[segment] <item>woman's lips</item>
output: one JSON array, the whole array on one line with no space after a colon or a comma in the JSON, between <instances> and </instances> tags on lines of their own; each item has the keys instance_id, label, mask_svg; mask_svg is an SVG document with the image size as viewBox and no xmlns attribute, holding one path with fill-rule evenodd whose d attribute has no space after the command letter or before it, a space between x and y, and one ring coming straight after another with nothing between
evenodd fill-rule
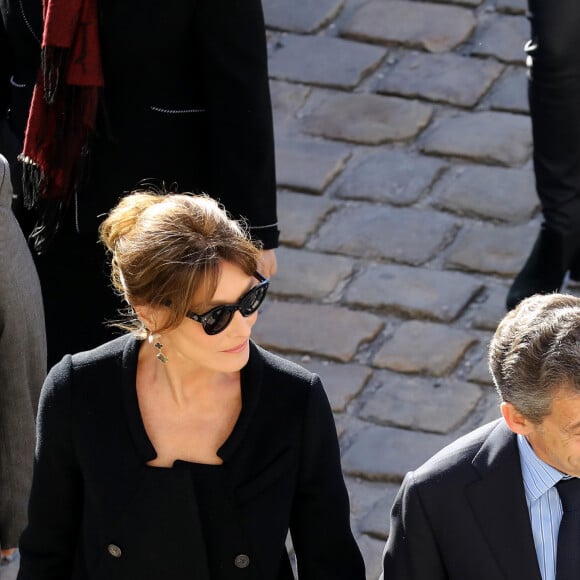
<instances>
[{"instance_id":1,"label":"woman's lips","mask_svg":"<svg viewBox=\"0 0 580 580\"><path fill-rule=\"evenodd\" d=\"M238 345L230 349L225 350L224 352L231 353L238 353L243 351L246 347L248 343L248 340L245 340L245 341Z\"/></svg>"}]
</instances>

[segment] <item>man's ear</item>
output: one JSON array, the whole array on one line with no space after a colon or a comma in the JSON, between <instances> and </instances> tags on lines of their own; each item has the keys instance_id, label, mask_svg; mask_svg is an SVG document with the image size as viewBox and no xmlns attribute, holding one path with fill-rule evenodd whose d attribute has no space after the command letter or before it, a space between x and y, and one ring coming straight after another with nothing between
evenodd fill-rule
<instances>
[{"instance_id":1,"label":"man's ear","mask_svg":"<svg viewBox=\"0 0 580 580\"><path fill-rule=\"evenodd\" d=\"M533 430L533 423L514 407L513 403L506 402L502 402L500 407L502 415L508 427L516 434L527 435Z\"/></svg>"}]
</instances>

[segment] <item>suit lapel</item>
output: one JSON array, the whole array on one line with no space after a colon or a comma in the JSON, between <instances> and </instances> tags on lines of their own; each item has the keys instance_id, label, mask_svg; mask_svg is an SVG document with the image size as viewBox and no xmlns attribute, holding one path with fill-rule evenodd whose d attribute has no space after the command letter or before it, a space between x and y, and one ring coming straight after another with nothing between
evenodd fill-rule
<instances>
[{"instance_id":1,"label":"suit lapel","mask_svg":"<svg viewBox=\"0 0 580 580\"><path fill-rule=\"evenodd\" d=\"M541 580L526 501L521 471L519 454L515 436L507 427L502 420L490 434L473 460L473 465L482 477L466 489L467 497L477 521L485 536L501 570L507 579L522 578L529 580Z\"/></svg>"}]
</instances>

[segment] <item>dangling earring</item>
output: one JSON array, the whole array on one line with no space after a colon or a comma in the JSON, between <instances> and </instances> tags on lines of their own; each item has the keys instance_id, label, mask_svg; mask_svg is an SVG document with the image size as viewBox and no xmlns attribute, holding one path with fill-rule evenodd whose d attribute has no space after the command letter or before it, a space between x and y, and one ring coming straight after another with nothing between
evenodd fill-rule
<instances>
[{"instance_id":1,"label":"dangling earring","mask_svg":"<svg viewBox=\"0 0 580 580\"><path fill-rule=\"evenodd\" d=\"M165 364L168 362L168 358L162 351L164 345L158 340L160 338L160 334L150 334L148 339L150 343L152 343L156 350L156 357L161 363Z\"/></svg>"}]
</instances>

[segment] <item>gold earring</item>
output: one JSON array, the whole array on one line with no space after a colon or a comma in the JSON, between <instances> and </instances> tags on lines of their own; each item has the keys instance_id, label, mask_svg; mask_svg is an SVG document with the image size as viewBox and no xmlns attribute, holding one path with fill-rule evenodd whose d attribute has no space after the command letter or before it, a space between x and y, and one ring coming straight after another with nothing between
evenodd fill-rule
<instances>
[{"instance_id":1,"label":"gold earring","mask_svg":"<svg viewBox=\"0 0 580 580\"><path fill-rule=\"evenodd\" d=\"M149 342L153 344L153 345L157 351L156 353L156 357L161 363L165 364L168 362L168 358L162 351L164 345L157 339L160 338L160 334L149 334Z\"/></svg>"}]
</instances>

